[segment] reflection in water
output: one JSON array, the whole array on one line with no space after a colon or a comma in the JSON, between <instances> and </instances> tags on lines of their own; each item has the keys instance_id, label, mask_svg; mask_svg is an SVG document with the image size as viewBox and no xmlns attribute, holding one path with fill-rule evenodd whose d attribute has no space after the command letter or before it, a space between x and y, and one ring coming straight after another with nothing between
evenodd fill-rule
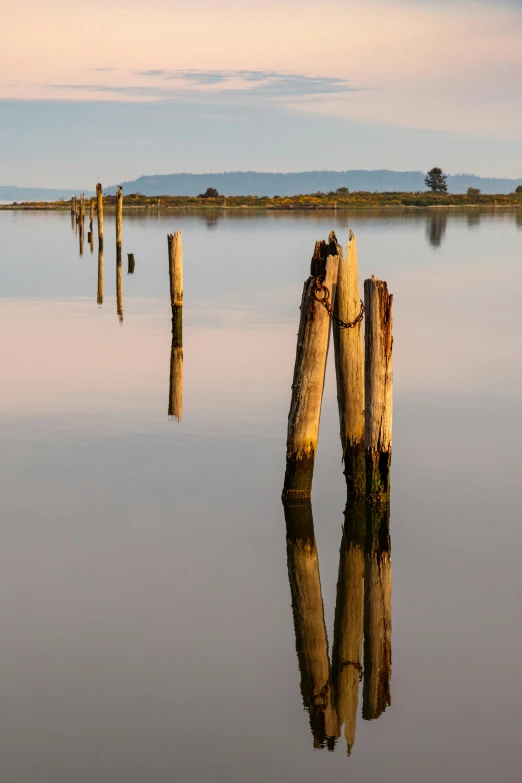
<instances>
[{"instance_id":1,"label":"reflection in water","mask_svg":"<svg viewBox=\"0 0 522 783\"><path fill-rule=\"evenodd\" d=\"M362 717L367 720L377 719L391 702L390 691L391 667L391 550L389 530L389 502L373 507L360 500L349 499L345 511L345 521L341 543L336 602L332 662L330 666L311 502L284 505L287 535L287 558L298 660L301 677L301 691L304 705L309 714L315 747L333 749L343 726L348 756L355 742L357 708L363 669L361 658L364 637L364 676Z\"/></svg>"},{"instance_id":2,"label":"reflection in water","mask_svg":"<svg viewBox=\"0 0 522 783\"><path fill-rule=\"evenodd\" d=\"M469 209L467 216L467 224L468 228L474 228L480 226L481 216L481 212L477 209Z\"/></svg>"},{"instance_id":3,"label":"reflection in water","mask_svg":"<svg viewBox=\"0 0 522 783\"><path fill-rule=\"evenodd\" d=\"M430 245L436 248L440 247L446 231L447 223L447 210L434 208L429 217L426 229L426 235Z\"/></svg>"},{"instance_id":4,"label":"reflection in water","mask_svg":"<svg viewBox=\"0 0 522 783\"><path fill-rule=\"evenodd\" d=\"M124 312L123 305L122 280L122 264L121 245L117 243L116 254L116 281L117 303L117 314L120 322L123 322L123 316Z\"/></svg>"},{"instance_id":5,"label":"reflection in water","mask_svg":"<svg viewBox=\"0 0 522 783\"><path fill-rule=\"evenodd\" d=\"M99 305L103 304L104 280L104 261L103 244L102 242L99 243L98 258L98 276L97 299L97 304Z\"/></svg>"},{"instance_id":6,"label":"reflection in water","mask_svg":"<svg viewBox=\"0 0 522 783\"><path fill-rule=\"evenodd\" d=\"M182 329L182 307L174 307L172 310L172 336L170 365L169 388L169 397L168 416L173 418L181 422L183 406L183 352Z\"/></svg>"},{"instance_id":7,"label":"reflection in water","mask_svg":"<svg viewBox=\"0 0 522 783\"><path fill-rule=\"evenodd\" d=\"M315 748L327 746L331 751L339 734L333 692L331 684L327 637L320 581L318 555L314 532L311 502L307 502L300 505L285 504L285 514L287 533L287 558L298 660L301 677L301 691L305 708L309 713Z\"/></svg>"},{"instance_id":8,"label":"reflection in water","mask_svg":"<svg viewBox=\"0 0 522 783\"><path fill-rule=\"evenodd\" d=\"M389 502L370 509L367 516L365 555L364 631L364 662L363 719L370 720L378 718L391 703L390 681L391 675L391 546L389 530Z\"/></svg>"},{"instance_id":9,"label":"reflection in water","mask_svg":"<svg viewBox=\"0 0 522 783\"><path fill-rule=\"evenodd\" d=\"M362 678L362 654L364 603L365 516L365 502L358 499L352 503L347 503L343 533L340 550L332 658L332 672L339 727L344 724L344 734L349 756L355 741L356 718L358 702L359 684Z\"/></svg>"}]
</instances>

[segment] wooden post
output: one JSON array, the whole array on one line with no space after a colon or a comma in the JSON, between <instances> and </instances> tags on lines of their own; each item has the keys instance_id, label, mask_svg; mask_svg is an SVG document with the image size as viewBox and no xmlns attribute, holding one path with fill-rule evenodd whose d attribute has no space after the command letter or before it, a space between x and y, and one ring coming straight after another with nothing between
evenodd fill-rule
<instances>
[{"instance_id":1,"label":"wooden post","mask_svg":"<svg viewBox=\"0 0 522 783\"><path fill-rule=\"evenodd\" d=\"M287 537L287 559L298 661L301 677L301 691L305 709L309 712L311 729L314 739L314 747L326 747L333 749L339 730L331 683L327 636L324 618L324 610L321 589L317 548L315 539L311 504L309 500L299 504L292 501L284 503Z\"/></svg>"},{"instance_id":2,"label":"wooden post","mask_svg":"<svg viewBox=\"0 0 522 783\"><path fill-rule=\"evenodd\" d=\"M71 196L71 203L70 208L71 214L75 214L76 212L76 198L75 196Z\"/></svg>"},{"instance_id":3,"label":"wooden post","mask_svg":"<svg viewBox=\"0 0 522 783\"><path fill-rule=\"evenodd\" d=\"M341 443L346 477L349 491L356 495L365 493L364 424L364 359L363 328L362 320L351 328L342 328L334 321L333 328ZM356 238L350 230L350 237L347 249L347 261L343 260L340 248L339 258L335 310L336 316L346 323L354 323L360 314L362 305L360 295Z\"/></svg>"},{"instance_id":4,"label":"wooden post","mask_svg":"<svg viewBox=\"0 0 522 783\"><path fill-rule=\"evenodd\" d=\"M116 200L117 198L116 223L116 243L121 249L122 243L122 212L123 202L122 187L118 185Z\"/></svg>"},{"instance_id":5,"label":"wooden post","mask_svg":"<svg viewBox=\"0 0 522 783\"><path fill-rule=\"evenodd\" d=\"M135 263L134 254L130 253L128 253L128 274L134 274L135 267Z\"/></svg>"},{"instance_id":6,"label":"wooden post","mask_svg":"<svg viewBox=\"0 0 522 783\"><path fill-rule=\"evenodd\" d=\"M345 523L341 542L332 657L332 679L336 702L336 709L340 729L343 724L348 756L350 755L355 741L356 721L359 686L362 676L362 643L363 639L366 509L364 499L360 497L352 498L349 492L345 515Z\"/></svg>"},{"instance_id":7,"label":"wooden post","mask_svg":"<svg viewBox=\"0 0 522 783\"><path fill-rule=\"evenodd\" d=\"M391 544L389 532L389 502L372 507L367 506L367 529L365 551L364 643L363 719L370 720L378 718L391 703L391 631L392 625L391 602L392 591L391 570Z\"/></svg>"},{"instance_id":8,"label":"wooden post","mask_svg":"<svg viewBox=\"0 0 522 783\"><path fill-rule=\"evenodd\" d=\"M93 226L94 212L94 198L90 198L90 230L92 231Z\"/></svg>"},{"instance_id":9,"label":"wooden post","mask_svg":"<svg viewBox=\"0 0 522 783\"><path fill-rule=\"evenodd\" d=\"M123 306L122 277L122 266L121 245L118 244L116 250L117 257L116 258L116 281L117 303L117 314L120 322L123 322L124 309Z\"/></svg>"},{"instance_id":10,"label":"wooden post","mask_svg":"<svg viewBox=\"0 0 522 783\"><path fill-rule=\"evenodd\" d=\"M94 251L94 238L93 231L89 229L88 236L88 242L90 246L90 252L93 253Z\"/></svg>"},{"instance_id":11,"label":"wooden post","mask_svg":"<svg viewBox=\"0 0 522 783\"><path fill-rule=\"evenodd\" d=\"M387 284L373 277L364 283L366 323L365 336L365 422L366 486L368 499L372 502L387 502L389 498L389 475L392 447L392 308L393 296L388 293Z\"/></svg>"},{"instance_id":12,"label":"wooden post","mask_svg":"<svg viewBox=\"0 0 522 783\"><path fill-rule=\"evenodd\" d=\"M84 248L84 227L85 229L84 220L84 200L83 195L80 198L80 202L78 219L79 231L79 250L80 256L83 256Z\"/></svg>"},{"instance_id":13,"label":"wooden post","mask_svg":"<svg viewBox=\"0 0 522 783\"><path fill-rule=\"evenodd\" d=\"M169 396L168 416L178 421L181 421L183 408L183 353L182 330L182 307L172 308L172 335L170 369Z\"/></svg>"},{"instance_id":14,"label":"wooden post","mask_svg":"<svg viewBox=\"0 0 522 783\"><path fill-rule=\"evenodd\" d=\"M331 232L328 242L317 242L311 264L311 274L304 286L301 305L301 313L297 344L287 436L287 458L283 497L310 497L311 493L315 455L317 445L330 331L330 317L324 306L314 298L317 280L328 289L330 303L334 305L338 258L338 248L334 232ZM325 297L325 290L315 293L320 298Z\"/></svg>"},{"instance_id":15,"label":"wooden post","mask_svg":"<svg viewBox=\"0 0 522 783\"><path fill-rule=\"evenodd\" d=\"M103 241L98 248L98 277L97 300L97 304L101 306L103 302L104 284L104 260Z\"/></svg>"},{"instance_id":16,"label":"wooden post","mask_svg":"<svg viewBox=\"0 0 522 783\"><path fill-rule=\"evenodd\" d=\"M97 211L98 233L98 239L99 247L103 248L103 236L104 232L103 217L103 199L102 186L99 182L96 186L97 202Z\"/></svg>"},{"instance_id":17,"label":"wooden post","mask_svg":"<svg viewBox=\"0 0 522 783\"><path fill-rule=\"evenodd\" d=\"M171 308L181 307L183 303L183 268L182 245L182 239L181 232L178 231L174 234L168 234L168 248L169 268L170 286Z\"/></svg>"}]
</instances>

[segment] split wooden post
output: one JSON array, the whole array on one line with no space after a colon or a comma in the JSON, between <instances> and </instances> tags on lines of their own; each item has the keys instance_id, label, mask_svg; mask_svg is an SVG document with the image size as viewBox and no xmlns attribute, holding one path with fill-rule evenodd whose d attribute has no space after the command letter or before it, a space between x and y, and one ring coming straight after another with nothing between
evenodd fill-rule
<instances>
[{"instance_id":1,"label":"split wooden post","mask_svg":"<svg viewBox=\"0 0 522 783\"><path fill-rule=\"evenodd\" d=\"M96 186L97 206L98 239L99 247L103 248L103 236L104 232L103 217L103 197L102 186L99 182Z\"/></svg>"},{"instance_id":2,"label":"split wooden post","mask_svg":"<svg viewBox=\"0 0 522 783\"><path fill-rule=\"evenodd\" d=\"M329 302L334 305L338 262L338 248L335 235L332 231L328 241L317 241L311 263L311 275L304 284L301 305L301 313L292 388L292 397L288 421L285 481L282 498L295 497L308 498L311 494L315 454L317 445L330 331L330 315L320 302L326 295L324 288L328 289Z\"/></svg>"},{"instance_id":3,"label":"split wooden post","mask_svg":"<svg viewBox=\"0 0 522 783\"><path fill-rule=\"evenodd\" d=\"M98 248L98 276L97 299L97 305L103 305L104 283L104 260L103 241Z\"/></svg>"},{"instance_id":4,"label":"split wooden post","mask_svg":"<svg viewBox=\"0 0 522 783\"><path fill-rule=\"evenodd\" d=\"M356 324L350 328L344 328L334 321L333 326L337 387L342 453L349 492L359 496L365 493L364 422L364 352L362 319L358 320L362 313L362 304L360 294L356 238L350 230L350 237L347 249L347 260L342 259L342 252L340 248L335 306L335 315L345 323Z\"/></svg>"},{"instance_id":5,"label":"split wooden post","mask_svg":"<svg viewBox=\"0 0 522 783\"><path fill-rule=\"evenodd\" d=\"M116 216L116 243L121 249L122 243L122 216L123 200L122 187L118 186L116 198L117 203Z\"/></svg>"},{"instance_id":6,"label":"split wooden post","mask_svg":"<svg viewBox=\"0 0 522 783\"><path fill-rule=\"evenodd\" d=\"M168 249L169 267L170 287L171 305L172 309L182 307L183 303L183 268L182 237L181 232L179 231L168 235Z\"/></svg>"},{"instance_id":7,"label":"split wooden post","mask_svg":"<svg viewBox=\"0 0 522 783\"><path fill-rule=\"evenodd\" d=\"M129 253L127 254L128 258L128 274L134 274L135 266L135 262L134 255L133 253Z\"/></svg>"},{"instance_id":8,"label":"split wooden post","mask_svg":"<svg viewBox=\"0 0 522 783\"><path fill-rule=\"evenodd\" d=\"M346 510L340 552L332 657L332 677L339 728L344 724L344 733L348 755L350 755L355 741L359 686L362 674L362 651L364 616L364 592L366 513L365 500L360 497L352 498L349 492Z\"/></svg>"},{"instance_id":9,"label":"split wooden post","mask_svg":"<svg viewBox=\"0 0 522 783\"><path fill-rule=\"evenodd\" d=\"M326 746L332 750L339 735L339 728L331 682L327 634L325 624L319 569L318 553L315 539L311 504L309 500L299 503L291 499L284 503L287 536L287 559L298 661L301 677L301 692L305 709L309 712L311 728L316 748Z\"/></svg>"},{"instance_id":10,"label":"split wooden post","mask_svg":"<svg viewBox=\"0 0 522 783\"><path fill-rule=\"evenodd\" d=\"M375 506L367 505L367 528L365 550L364 644L363 720L377 719L391 703L391 665L392 661L391 646L392 615L391 542L389 532L389 502Z\"/></svg>"},{"instance_id":11,"label":"split wooden post","mask_svg":"<svg viewBox=\"0 0 522 783\"><path fill-rule=\"evenodd\" d=\"M375 503L389 501L390 471L392 444L392 309L393 296L388 293L387 284L372 276L364 285L366 323L365 334L365 438L366 473L366 489L368 500Z\"/></svg>"}]
</instances>

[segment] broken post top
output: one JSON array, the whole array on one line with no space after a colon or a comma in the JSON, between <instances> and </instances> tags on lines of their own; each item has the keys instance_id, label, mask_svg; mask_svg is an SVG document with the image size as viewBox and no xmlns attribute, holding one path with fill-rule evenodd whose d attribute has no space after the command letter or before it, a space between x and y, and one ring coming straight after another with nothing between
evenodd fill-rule
<instances>
[{"instance_id":1,"label":"broken post top","mask_svg":"<svg viewBox=\"0 0 522 783\"><path fill-rule=\"evenodd\" d=\"M326 274L326 266L328 257L333 256L342 255L342 251L337 243L335 232L331 231L327 241L322 240L316 242L313 257L312 255L310 274L314 277L324 278Z\"/></svg>"}]
</instances>

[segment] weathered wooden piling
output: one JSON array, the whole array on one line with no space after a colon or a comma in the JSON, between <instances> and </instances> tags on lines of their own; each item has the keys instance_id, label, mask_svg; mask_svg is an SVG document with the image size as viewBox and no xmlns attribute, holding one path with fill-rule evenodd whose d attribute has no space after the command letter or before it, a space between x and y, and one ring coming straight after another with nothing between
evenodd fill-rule
<instances>
[{"instance_id":1,"label":"weathered wooden piling","mask_svg":"<svg viewBox=\"0 0 522 783\"><path fill-rule=\"evenodd\" d=\"M359 684L362 678L362 653L364 610L364 592L366 513L365 501L361 496L353 497L349 492L341 543L334 628L334 638L332 654L332 680L335 696L336 710L340 729L343 724L348 756L350 755L355 741L356 721L358 702Z\"/></svg>"},{"instance_id":2,"label":"weathered wooden piling","mask_svg":"<svg viewBox=\"0 0 522 783\"><path fill-rule=\"evenodd\" d=\"M363 719L370 720L378 718L391 703L391 685L392 661L391 646L392 614L391 543L389 531L389 503L382 503L377 506L367 505L367 525L365 549L364 641Z\"/></svg>"},{"instance_id":3,"label":"weathered wooden piling","mask_svg":"<svg viewBox=\"0 0 522 783\"><path fill-rule=\"evenodd\" d=\"M122 218L123 200L122 187L118 186L116 198L117 203L116 214L116 243L121 249L122 243Z\"/></svg>"},{"instance_id":4,"label":"weathered wooden piling","mask_svg":"<svg viewBox=\"0 0 522 783\"><path fill-rule=\"evenodd\" d=\"M362 319L364 310L360 294L356 238L350 230L346 262L342 257L342 250L339 255L335 310L336 318L333 322L333 329L341 443L346 478L349 492L356 494L365 494L364 425L364 352Z\"/></svg>"},{"instance_id":5,"label":"weathered wooden piling","mask_svg":"<svg viewBox=\"0 0 522 783\"><path fill-rule=\"evenodd\" d=\"M103 305L104 285L104 258L103 243L98 246L98 275L97 298L97 305Z\"/></svg>"},{"instance_id":6,"label":"weathered wooden piling","mask_svg":"<svg viewBox=\"0 0 522 783\"><path fill-rule=\"evenodd\" d=\"M168 416L181 422L183 409L183 353L182 330L182 307L172 309L172 335L169 386L169 395Z\"/></svg>"},{"instance_id":7,"label":"weathered wooden piling","mask_svg":"<svg viewBox=\"0 0 522 783\"><path fill-rule=\"evenodd\" d=\"M70 208L71 214L76 214L76 198L75 196L71 196L71 201Z\"/></svg>"},{"instance_id":8,"label":"weathered wooden piling","mask_svg":"<svg viewBox=\"0 0 522 783\"><path fill-rule=\"evenodd\" d=\"M84 250L84 236L85 220L84 222L85 214L85 208L83 194L81 195L80 200L78 215L79 239L79 252L82 257Z\"/></svg>"},{"instance_id":9,"label":"weathered wooden piling","mask_svg":"<svg viewBox=\"0 0 522 783\"><path fill-rule=\"evenodd\" d=\"M373 277L364 283L366 325L365 332L365 447L366 469L366 491L369 502L387 502L389 498L389 478L392 448L392 308L393 296L388 293L387 284Z\"/></svg>"},{"instance_id":10,"label":"weathered wooden piling","mask_svg":"<svg viewBox=\"0 0 522 783\"><path fill-rule=\"evenodd\" d=\"M170 287L171 305L172 309L181 307L183 303L183 265L182 242L181 232L178 231L173 234L168 234L168 251L169 267Z\"/></svg>"},{"instance_id":11,"label":"weathered wooden piling","mask_svg":"<svg viewBox=\"0 0 522 783\"><path fill-rule=\"evenodd\" d=\"M96 186L97 208L98 239L99 246L103 248L104 223L103 222L103 197L102 186L99 182Z\"/></svg>"},{"instance_id":12,"label":"weathered wooden piling","mask_svg":"<svg viewBox=\"0 0 522 783\"><path fill-rule=\"evenodd\" d=\"M133 253L129 253L127 254L128 258L128 274L134 274L135 266L135 262L134 255Z\"/></svg>"},{"instance_id":13,"label":"weathered wooden piling","mask_svg":"<svg viewBox=\"0 0 522 783\"><path fill-rule=\"evenodd\" d=\"M335 235L332 231L328 241L317 241L311 263L311 273L304 285L301 304L301 311L292 389L292 397L288 421L286 463L286 468L283 497L310 497L311 493L315 455L317 445L330 331L330 315L324 304L334 305L338 263L338 248Z\"/></svg>"},{"instance_id":14,"label":"weathered wooden piling","mask_svg":"<svg viewBox=\"0 0 522 783\"><path fill-rule=\"evenodd\" d=\"M94 214L94 198L90 198L90 230L92 231L93 226Z\"/></svg>"},{"instance_id":15,"label":"weathered wooden piling","mask_svg":"<svg viewBox=\"0 0 522 783\"><path fill-rule=\"evenodd\" d=\"M117 304L117 314L120 322L123 322L123 317L124 313L123 302L122 275L122 264L121 245L117 244L116 253L116 282Z\"/></svg>"},{"instance_id":16,"label":"weathered wooden piling","mask_svg":"<svg viewBox=\"0 0 522 783\"><path fill-rule=\"evenodd\" d=\"M298 504L292 499L284 503L284 509L287 533L287 560L290 585L298 661L301 677L301 692L305 709L309 712L311 729L314 739L314 747L326 747L333 749L339 730L331 682L327 637L321 588L317 548L315 539L311 504L309 500Z\"/></svg>"}]
</instances>

